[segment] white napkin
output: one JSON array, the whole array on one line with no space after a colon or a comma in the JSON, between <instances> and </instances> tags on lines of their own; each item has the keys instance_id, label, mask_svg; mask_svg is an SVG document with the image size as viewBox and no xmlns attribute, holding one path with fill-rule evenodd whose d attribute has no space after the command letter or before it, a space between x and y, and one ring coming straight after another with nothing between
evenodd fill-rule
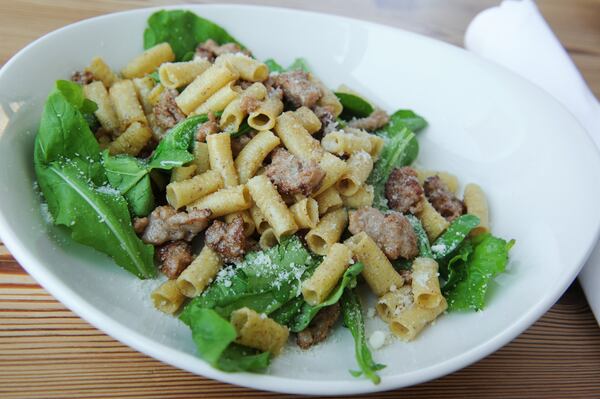
<instances>
[{"instance_id":1,"label":"white napkin","mask_svg":"<svg viewBox=\"0 0 600 399\"><path fill-rule=\"evenodd\" d=\"M504 0L500 5L483 11L470 23L465 36L465 47L472 52L502 65L543 88L561 102L578 120L596 144L600 147L600 104L586 84L577 68L548 25L532 0ZM600 322L600 245L598 245L588 260L586 265L580 274L579 279L596 319Z\"/></svg>"}]
</instances>

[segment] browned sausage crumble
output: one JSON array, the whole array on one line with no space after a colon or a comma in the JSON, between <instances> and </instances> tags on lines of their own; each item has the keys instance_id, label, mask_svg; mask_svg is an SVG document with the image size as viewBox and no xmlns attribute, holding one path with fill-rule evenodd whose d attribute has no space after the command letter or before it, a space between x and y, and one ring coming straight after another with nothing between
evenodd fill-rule
<instances>
[{"instance_id":1,"label":"browned sausage crumble","mask_svg":"<svg viewBox=\"0 0 600 399\"><path fill-rule=\"evenodd\" d=\"M296 342L299 347L303 349L307 349L316 344L325 340L338 319L339 319L341 312L341 308L338 302L336 304L326 307L320 310L307 328L297 333Z\"/></svg>"},{"instance_id":2,"label":"browned sausage crumble","mask_svg":"<svg viewBox=\"0 0 600 399\"><path fill-rule=\"evenodd\" d=\"M302 160L282 148L278 148L272 152L272 163L265 168L266 175L277 188L280 194L287 196L298 194L308 196L318 189L325 175L324 171L314 160Z\"/></svg>"},{"instance_id":3,"label":"browned sausage crumble","mask_svg":"<svg viewBox=\"0 0 600 399\"><path fill-rule=\"evenodd\" d=\"M348 126L353 128L362 129L369 131L374 131L386 125L389 121L389 115L384 111L380 109L376 109L368 116L364 118L354 119L348 122Z\"/></svg>"},{"instance_id":4,"label":"browned sausage crumble","mask_svg":"<svg viewBox=\"0 0 600 399\"><path fill-rule=\"evenodd\" d=\"M200 125L199 126L196 133L196 140L200 142L205 142L208 135L218 133L219 131L219 126L216 118L213 112L209 112L207 116L208 116L208 120Z\"/></svg>"},{"instance_id":5,"label":"browned sausage crumble","mask_svg":"<svg viewBox=\"0 0 600 399\"><path fill-rule=\"evenodd\" d=\"M143 241L150 244L159 245L169 241L183 240L190 241L200 232L208 226L210 216L212 212L208 209L194 210L187 212L177 212L172 206L159 206L152 211L148 218L148 224L142 236Z\"/></svg>"},{"instance_id":6,"label":"browned sausage crumble","mask_svg":"<svg viewBox=\"0 0 600 399\"><path fill-rule=\"evenodd\" d=\"M170 242L159 247L156 254L161 265L160 268L161 272L166 275L170 279L176 279L186 267L192 262L193 258L191 245L185 241L177 240L179 241Z\"/></svg>"},{"instance_id":7,"label":"browned sausage crumble","mask_svg":"<svg viewBox=\"0 0 600 399\"><path fill-rule=\"evenodd\" d=\"M159 100L153 109L157 124L162 128L166 130L170 129L178 123L186 118L185 114L180 109L176 103L175 100L178 94L177 90L173 89L164 89L159 98Z\"/></svg>"},{"instance_id":8,"label":"browned sausage crumble","mask_svg":"<svg viewBox=\"0 0 600 399\"><path fill-rule=\"evenodd\" d=\"M272 74L267 84L267 85L276 88L280 88L283 93L284 100L296 109L304 105L309 108L313 107L322 96L321 90L319 86L309 80L309 76L307 72L301 71L291 71L278 74Z\"/></svg>"},{"instance_id":9,"label":"browned sausage crumble","mask_svg":"<svg viewBox=\"0 0 600 399\"><path fill-rule=\"evenodd\" d=\"M392 211L384 215L383 213L376 209L371 207L363 207L350 213L348 230L354 235L363 232L367 233L376 243L389 259L394 260L400 257L407 259L411 259L418 255L418 246L416 234L409 221L401 213Z\"/></svg>"},{"instance_id":10,"label":"browned sausage crumble","mask_svg":"<svg viewBox=\"0 0 600 399\"><path fill-rule=\"evenodd\" d=\"M241 216L238 216L229 223L225 223L215 219L214 223L205 231L205 244L219 254L225 263L231 263L241 261L248 248L248 244L244 232L244 224Z\"/></svg>"},{"instance_id":11,"label":"browned sausage crumble","mask_svg":"<svg viewBox=\"0 0 600 399\"><path fill-rule=\"evenodd\" d=\"M234 43L227 43L220 45L212 39L208 39L208 40L204 42L199 44L196 49L196 55L200 57L204 58L211 62L214 62L215 58L222 54L231 53L238 53L240 52L251 57L251 53L247 50L241 48L238 44Z\"/></svg>"},{"instance_id":12,"label":"browned sausage crumble","mask_svg":"<svg viewBox=\"0 0 600 399\"><path fill-rule=\"evenodd\" d=\"M77 71L72 74L70 80L80 85L86 85L92 83L94 80L94 76L91 72L87 71Z\"/></svg>"},{"instance_id":13,"label":"browned sausage crumble","mask_svg":"<svg viewBox=\"0 0 600 399\"><path fill-rule=\"evenodd\" d=\"M425 181L423 186L425 194L432 206L445 218L449 221L454 220L465 212L465 208L463 202L456 197L448 188L446 184L437 176L430 176Z\"/></svg>"},{"instance_id":14,"label":"browned sausage crumble","mask_svg":"<svg viewBox=\"0 0 600 399\"><path fill-rule=\"evenodd\" d=\"M404 213L410 212L414 214L420 212L423 208L423 189L420 184L415 170L410 167L403 167L401 168L394 168L390 174L385 186L385 195L388 201L388 206L392 209Z\"/></svg>"}]
</instances>

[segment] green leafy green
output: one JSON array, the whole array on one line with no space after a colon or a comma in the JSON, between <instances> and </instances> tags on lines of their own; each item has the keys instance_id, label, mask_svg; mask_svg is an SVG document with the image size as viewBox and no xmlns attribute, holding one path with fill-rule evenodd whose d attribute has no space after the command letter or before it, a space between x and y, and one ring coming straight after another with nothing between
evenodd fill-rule
<instances>
[{"instance_id":1,"label":"green leafy green","mask_svg":"<svg viewBox=\"0 0 600 399\"><path fill-rule=\"evenodd\" d=\"M346 288L354 288L356 285L356 278L362 271L364 267L362 263L356 262L347 269L344 273L341 280L333 291L325 301L317 305L311 305L305 302L300 312L289 327L292 332L298 332L304 330L309 325L311 321L322 308L333 305L339 301L343 293Z\"/></svg>"},{"instance_id":2,"label":"green leafy green","mask_svg":"<svg viewBox=\"0 0 600 399\"><path fill-rule=\"evenodd\" d=\"M176 56L176 60L183 61L191 59L198 44L210 39L222 44L232 42L242 45L224 29L218 25L208 20L198 16L192 12L183 10L161 10L151 15L147 21L148 25L144 32L144 48L147 49L161 43L166 42L170 44Z\"/></svg>"},{"instance_id":3,"label":"green leafy green","mask_svg":"<svg viewBox=\"0 0 600 399\"><path fill-rule=\"evenodd\" d=\"M149 77L153 79L155 83L160 83L160 77L158 71L151 72L153 73L148 74Z\"/></svg>"},{"instance_id":4,"label":"green leafy green","mask_svg":"<svg viewBox=\"0 0 600 399\"><path fill-rule=\"evenodd\" d=\"M421 221L414 215L409 214L405 216L409 221L414 230L417 237L419 248L419 257L433 258L433 254L430 246L429 241L427 234L422 225Z\"/></svg>"},{"instance_id":5,"label":"green leafy green","mask_svg":"<svg viewBox=\"0 0 600 399\"><path fill-rule=\"evenodd\" d=\"M34 164L38 183L46 200L55 224L66 226L74 240L94 248L109 255L122 267L141 278L147 278L155 275L152 246L144 244L133 231L126 201L119 193L109 187L105 171L102 165L99 147L82 114L84 110L88 111L94 109L84 101L81 87L71 82L59 81L56 89L49 96L45 105L38 134L35 141Z\"/></svg>"},{"instance_id":6,"label":"green leafy green","mask_svg":"<svg viewBox=\"0 0 600 399\"><path fill-rule=\"evenodd\" d=\"M344 120L349 120L353 118L361 118L369 116L374 110L371 104L362 98L356 95L349 93L339 92L335 92L343 107L343 111L340 117Z\"/></svg>"},{"instance_id":7,"label":"green leafy green","mask_svg":"<svg viewBox=\"0 0 600 399\"><path fill-rule=\"evenodd\" d=\"M427 126L427 121L422 117L415 113L411 110L399 110L390 116L390 120L388 123L388 129L393 125L397 130L399 126L400 127L406 127L415 133L419 132Z\"/></svg>"},{"instance_id":8,"label":"green leafy green","mask_svg":"<svg viewBox=\"0 0 600 399\"><path fill-rule=\"evenodd\" d=\"M213 366L224 371L260 371L266 368L269 363L269 352L261 352L233 343L237 335L235 329L230 322L226 320L213 310L204 308L195 308L190 311L189 318L189 325L192 332L192 337L196 345L199 356Z\"/></svg>"},{"instance_id":9,"label":"green leafy green","mask_svg":"<svg viewBox=\"0 0 600 399\"><path fill-rule=\"evenodd\" d=\"M375 363L366 342L364 323L360 301L355 289L346 289L340 301L345 326L349 329L354 339L355 345L355 354L357 362L361 371L355 371L351 370L351 374L356 377L363 375L363 374L375 384L380 383L380 378L376 372L386 367L385 365Z\"/></svg>"},{"instance_id":10,"label":"green leafy green","mask_svg":"<svg viewBox=\"0 0 600 399\"><path fill-rule=\"evenodd\" d=\"M268 67L270 72L275 72L280 73L285 71L285 69L278 63L273 59L271 58L264 61L264 62Z\"/></svg>"},{"instance_id":11,"label":"green leafy green","mask_svg":"<svg viewBox=\"0 0 600 399\"><path fill-rule=\"evenodd\" d=\"M133 214L137 216L147 216L154 208L154 196L152 192L150 174L153 169L169 170L175 167L179 167L195 158L190 152L194 139L194 134L197 130L199 125L207 121L208 117L203 114L188 118L174 126L164 137L148 160L143 160L127 155L110 156L108 152L104 152L103 161L109 183L125 197Z\"/></svg>"},{"instance_id":12,"label":"green leafy green","mask_svg":"<svg viewBox=\"0 0 600 399\"><path fill-rule=\"evenodd\" d=\"M305 59L301 57L295 59L292 63L286 70L289 71L293 71L298 70L306 72L311 72L311 70L306 59Z\"/></svg>"},{"instance_id":13,"label":"green leafy green","mask_svg":"<svg viewBox=\"0 0 600 399\"><path fill-rule=\"evenodd\" d=\"M412 163L418 154L418 143L413 132L404 127L397 131L392 128L377 133L385 140L385 144L380 154L379 160L376 162L367 182L374 186L374 195L373 206L383 210L387 209L387 204L384 193L386 182L391 172L394 168L408 165Z\"/></svg>"},{"instance_id":14,"label":"green leafy green","mask_svg":"<svg viewBox=\"0 0 600 399\"><path fill-rule=\"evenodd\" d=\"M239 127L238 131L230 133L230 137L235 138L240 137L251 132L252 128L248 125L247 119L243 121Z\"/></svg>"},{"instance_id":15,"label":"green leafy green","mask_svg":"<svg viewBox=\"0 0 600 399\"><path fill-rule=\"evenodd\" d=\"M223 317L228 318L232 311L244 307L269 315L300 295L300 286L302 281L308 277L320 262L319 258L311 255L295 235L282 240L280 244L265 251L254 252L247 254L242 263L235 268L231 266L225 268L216 279L202 295L194 298L184 309L180 317L187 325L189 318L189 312L196 308L206 308L213 309Z\"/></svg>"},{"instance_id":16,"label":"green leafy green","mask_svg":"<svg viewBox=\"0 0 600 399\"><path fill-rule=\"evenodd\" d=\"M504 271L508 260L508 254L514 243L514 239L508 242L502 239L487 233L471 239L471 248L467 245L463 246L463 250L453 257L449 264L449 278L443 288L443 292L448 302L449 311L474 310L479 310L483 309L488 288L493 278Z\"/></svg>"},{"instance_id":17,"label":"green leafy green","mask_svg":"<svg viewBox=\"0 0 600 399\"><path fill-rule=\"evenodd\" d=\"M441 236L438 237L431 247L433 253L433 257L436 261L444 258L455 250L463 241L473 228L475 228L480 222L479 218L475 215L465 214L455 219Z\"/></svg>"},{"instance_id":18,"label":"green leafy green","mask_svg":"<svg viewBox=\"0 0 600 399\"><path fill-rule=\"evenodd\" d=\"M300 313L303 309L305 302L302 296L298 296L285 304L278 309L273 312L270 316L272 319L283 325L289 326Z\"/></svg>"}]
</instances>

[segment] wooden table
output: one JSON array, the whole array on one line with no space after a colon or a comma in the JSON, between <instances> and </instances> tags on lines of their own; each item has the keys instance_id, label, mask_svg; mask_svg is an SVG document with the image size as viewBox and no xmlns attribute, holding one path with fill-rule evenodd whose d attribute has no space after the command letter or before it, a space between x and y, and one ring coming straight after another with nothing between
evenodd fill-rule
<instances>
[{"instance_id":1,"label":"wooden table","mask_svg":"<svg viewBox=\"0 0 600 399\"><path fill-rule=\"evenodd\" d=\"M65 308L36 283L12 258L0 243L0 398L19 398L166 397L170 398L249 397L285 397L216 382L171 367L128 348L97 330ZM482 361L452 375L418 386L377 395L381 397L440 398L600 398L600 329L588 307L578 284L574 283L553 308L528 330L508 345ZM408 29L460 45L468 22L481 10L498 2L489 0L323 0L310 2L298 0L282 2L275 0L245 1L237 3L282 4L288 7L354 16ZM0 5L0 62L4 63L17 51L35 38L72 22L113 11L171 3L167 1L131 0L127 1L25 0L17 1L1 0ZM600 96L600 0L539 0L539 6L596 94Z\"/></svg>"}]
</instances>

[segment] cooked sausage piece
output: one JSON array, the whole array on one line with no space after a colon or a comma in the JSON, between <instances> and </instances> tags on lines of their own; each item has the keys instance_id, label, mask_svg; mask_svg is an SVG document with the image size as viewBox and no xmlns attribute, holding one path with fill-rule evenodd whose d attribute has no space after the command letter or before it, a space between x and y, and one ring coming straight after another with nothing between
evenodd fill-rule
<instances>
[{"instance_id":1,"label":"cooked sausage piece","mask_svg":"<svg viewBox=\"0 0 600 399\"><path fill-rule=\"evenodd\" d=\"M450 192L446 184L437 176L430 176L425 180L423 185L425 194L432 206L445 218L449 221L454 220L465 212L465 208L463 202L457 198L455 196L452 192Z\"/></svg>"},{"instance_id":2,"label":"cooked sausage piece","mask_svg":"<svg viewBox=\"0 0 600 399\"><path fill-rule=\"evenodd\" d=\"M280 148L273 151L271 164L266 167L266 175L277 188L280 194L287 195L301 194L307 197L318 189L325 175L324 171L314 160L302 160L287 151Z\"/></svg>"},{"instance_id":3,"label":"cooked sausage piece","mask_svg":"<svg viewBox=\"0 0 600 399\"><path fill-rule=\"evenodd\" d=\"M410 167L404 167L400 168L394 168L387 180L385 187L385 194L390 208L396 211L404 213L410 212L414 214L420 212L423 208L423 189L420 184L415 170Z\"/></svg>"},{"instance_id":4,"label":"cooked sausage piece","mask_svg":"<svg viewBox=\"0 0 600 399\"><path fill-rule=\"evenodd\" d=\"M224 223L216 219L211 226L206 230L205 237L205 244L219 254L225 263L231 263L241 261L249 246L244 233L244 227L242 217L238 216L229 223Z\"/></svg>"},{"instance_id":5,"label":"cooked sausage piece","mask_svg":"<svg viewBox=\"0 0 600 399\"><path fill-rule=\"evenodd\" d=\"M209 111L208 115L208 120L200 125L199 126L196 133L196 140L200 142L205 142L208 135L218 133L219 131L219 126L215 117L214 113L210 112Z\"/></svg>"},{"instance_id":6,"label":"cooked sausage piece","mask_svg":"<svg viewBox=\"0 0 600 399\"><path fill-rule=\"evenodd\" d=\"M181 121L185 119L185 116L176 103L175 100L178 94L177 90L173 89L164 89L159 98L159 100L156 104L153 109L157 124L162 128L166 130L171 128Z\"/></svg>"},{"instance_id":7,"label":"cooked sausage piece","mask_svg":"<svg viewBox=\"0 0 600 399\"><path fill-rule=\"evenodd\" d=\"M152 211L148 218L148 224L142 236L142 241L155 245L161 245L168 241L184 240L189 241L208 226L211 211L207 209L195 210L188 212L177 212L172 206L159 206Z\"/></svg>"},{"instance_id":8,"label":"cooked sausage piece","mask_svg":"<svg viewBox=\"0 0 600 399\"><path fill-rule=\"evenodd\" d=\"M320 133L323 133L325 135L333 131L337 130L338 125L333 114L333 110L329 107L325 106L314 106L313 111L318 118L321 122L321 128Z\"/></svg>"},{"instance_id":9,"label":"cooked sausage piece","mask_svg":"<svg viewBox=\"0 0 600 399\"><path fill-rule=\"evenodd\" d=\"M386 125L389 121L389 115L384 111L380 109L376 109L368 116L364 118L354 119L348 122L348 126L353 128L362 129L369 131L374 131Z\"/></svg>"},{"instance_id":10,"label":"cooked sausage piece","mask_svg":"<svg viewBox=\"0 0 600 399\"><path fill-rule=\"evenodd\" d=\"M91 72L87 71L77 71L73 73L70 80L80 85L85 85L89 84L94 81L94 76Z\"/></svg>"},{"instance_id":11,"label":"cooked sausage piece","mask_svg":"<svg viewBox=\"0 0 600 399\"><path fill-rule=\"evenodd\" d=\"M149 221L148 217L140 217L142 218L135 217L133 220L133 227L135 232L140 235L143 234L149 223Z\"/></svg>"},{"instance_id":12,"label":"cooked sausage piece","mask_svg":"<svg viewBox=\"0 0 600 399\"><path fill-rule=\"evenodd\" d=\"M249 51L241 48L238 44L231 42L220 45L212 39L208 39L208 40L204 42L199 44L196 49L196 55L200 57L204 58L211 62L212 62L220 55L228 53L236 53L240 52L249 56L252 54Z\"/></svg>"},{"instance_id":13,"label":"cooked sausage piece","mask_svg":"<svg viewBox=\"0 0 600 399\"><path fill-rule=\"evenodd\" d=\"M299 347L303 349L307 349L316 344L326 339L335 323L339 319L341 312L341 308L338 302L336 304L326 307L320 310L307 328L297 334L296 338L296 342Z\"/></svg>"},{"instance_id":14,"label":"cooked sausage piece","mask_svg":"<svg viewBox=\"0 0 600 399\"><path fill-rule=\"evenodd\" d=\"M177 240L179 241L170 242L159 247L157 251L157 256L161 265L160 268L161 272L166 275L170 279L176 279L181 273L193 260L191 245L187 241Z\"/></svg>"},{"instance_id":15,"label":"cooked sausage piece","mask_svg":"<svg viewBox=\"0 0 600 399\"><path fill-rule=\"evenodd\" d=\"M407 259L411 259L418 255L418 246L416 234L409 221L399 212L392 211L384 215L383 213L376 209L371 207L362 207L350 213L349 222L349 231L353 234L357 234L364 231L372 238L389 259L394 260L400 257Z\"/></svg>"},{"instance_id":16,"label":"cooked sausage piece","mask_svg":"<svg viewBox=\"0 0 600 399\"><path fill-rule=\"evenodd\" d=\"M283 92L283 96L285 101L295 108L303 106L310 108L322 97L322 93L320 87L309 80L309 76L307 72L301 71L290 71L283 73L272 75L268 84L269 85L275 88L280 88Z\"/></svg>"}]
</instances>

